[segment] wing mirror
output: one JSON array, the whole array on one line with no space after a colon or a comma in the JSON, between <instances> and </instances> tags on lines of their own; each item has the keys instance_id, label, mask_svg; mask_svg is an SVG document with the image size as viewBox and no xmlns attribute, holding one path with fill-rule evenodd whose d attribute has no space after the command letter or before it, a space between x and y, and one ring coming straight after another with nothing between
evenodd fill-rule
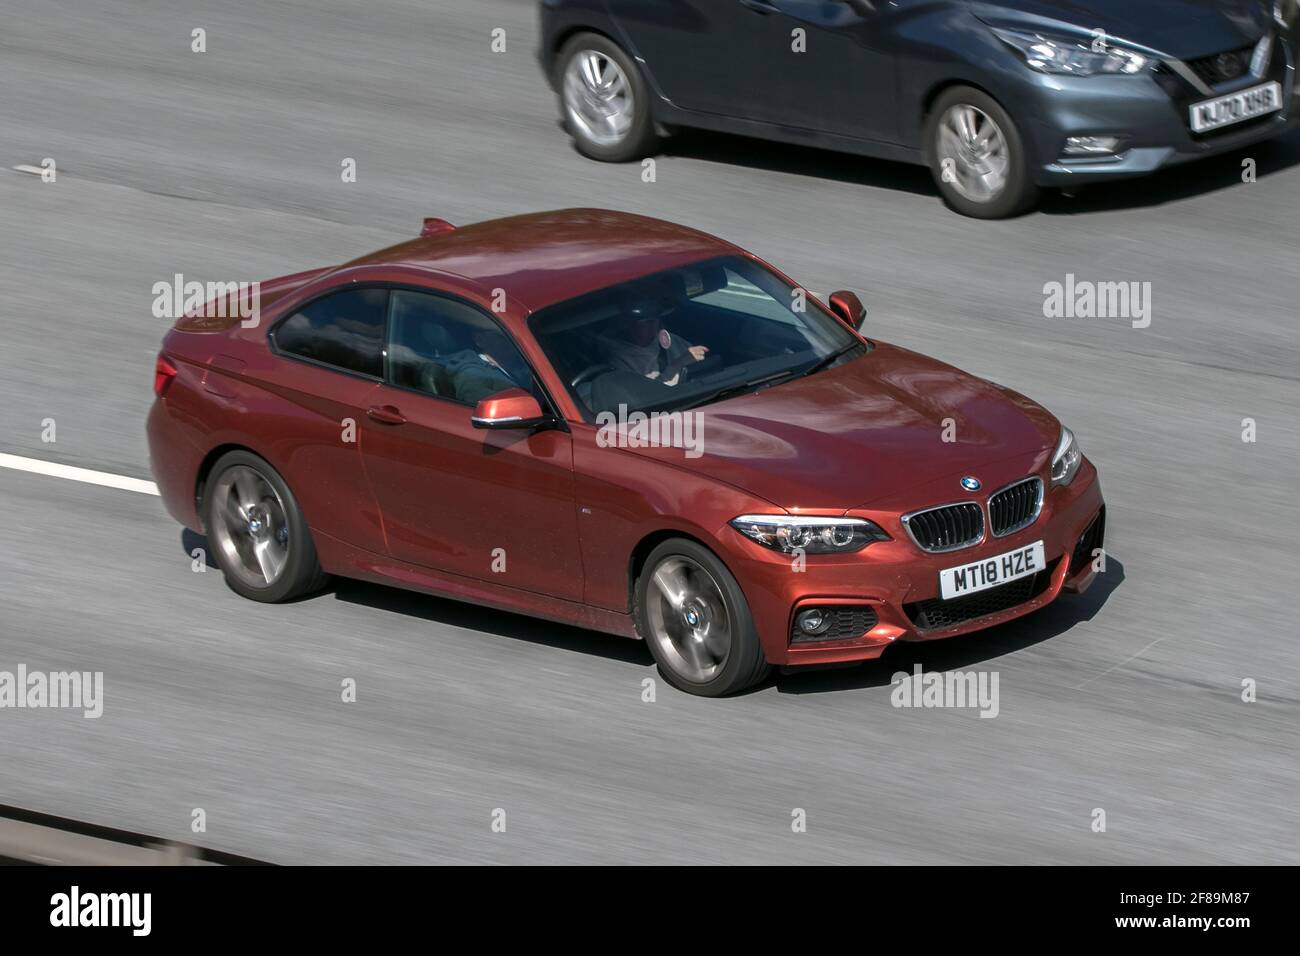
<instances>
[{"instance_id":1,"label":"wing mirror","mask_svg":"<svg viewBox=\"0 0 1300 956\"><path fill-rule=\"evenodd\" d=\"M859 331L866 317L866 309L857 295L850 291L841 290L832 293L829 299L829 306L832 312L852 328Z\"/></svg>"},{"instance_id":2,"label":"wing mirror","mask_svg":"<svg viewBox=\"0 0 1300 956\"><path fill-rule=\"evenodd\" d=\"M499 429L532 428L551 422L551 417L545 414L536 398L528 392L519 388L510 388L483 398L476 404L471 420L474 428Z\"/></svg>"}]
</instances>

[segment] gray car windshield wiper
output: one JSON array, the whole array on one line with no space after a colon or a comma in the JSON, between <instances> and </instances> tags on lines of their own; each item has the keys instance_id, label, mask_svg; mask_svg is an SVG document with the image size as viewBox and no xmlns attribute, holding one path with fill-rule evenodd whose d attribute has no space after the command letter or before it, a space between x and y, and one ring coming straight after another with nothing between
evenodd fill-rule
<instances>
[{"instance_id":1,"label":"gray car windshield wiper","mask_svg":"<svg viewBox=\"0 0 1300 956\"><path fill-rule=\"evenodd\" d=\"M856 347L861 346L862 342L851 342L849 344L812 364L800 373L802 377L814 374L828 367Z\"/></svg>"},{"instance_id":2,"label":"gray car windshield wiper","mask_svg":"<svg viewBox=\"0 0 1300 956\"><path fill-rule=\"evenodd\" d=\"M791 370L787 369L748 381L727 386L680 406L676 410L687 410L735 396L757 390L761 387L775 384L779 381L794 377L801 373L797 370Z\"/></svg>"}]
</instances>

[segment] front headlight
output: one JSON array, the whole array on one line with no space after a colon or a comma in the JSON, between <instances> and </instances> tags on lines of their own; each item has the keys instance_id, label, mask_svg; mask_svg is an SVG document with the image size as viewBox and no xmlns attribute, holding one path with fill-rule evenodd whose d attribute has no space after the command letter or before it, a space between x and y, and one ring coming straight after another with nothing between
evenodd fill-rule
<instances>
[{"instance_id":1,"label":"front headlight","mask_svg":"<svg viewBox=\"0 0 1300 956\"><path fill-rule=\"evenodd\" d=\"M1294 27L1300 17L1300 0L1275 0L1273 15L1278 25L1288 29Z\"/></svg>"},{"instance_id":2,"label":"front headlight","mask_svg":"<svg viewBox=\"0 0 1300 956\"><path fill-rule=\"evenodd\" d=\"M1067 485L1072 481L1082 461L1082 455L1077 442L1073 434L1068 428L1062 427L1062 431L1052 458L1051 469L1051 486Z\"/></svg>"},{"instance_id":3,"label":"front headlight","mask_svg":"<svg viewBox=\"0 0 1300 956\"><path fill-rule=\"evenodd\" d=\"M858 551L875 541L889 540L889 536L877 525L865 519L782 515L743 515L731 520L730 525L743 535L766 547L785 553L801 552L807 554L846 553Z\"/></svg>"},{"instance_id":4,"label":"front headlight","mask_svg":"<svg viewBox=\"0 0 1300 956\"><path fill-rule=\"evenodd\" d=\"M1102 74L1122 74L1131 75L1143 72L1152 63L1151 58L1123 47L1107 45L1105 51L1096 51L1085 41L1060 37L1054 38L1040 34L993 28L993 32L1002 40L1021 54L1030 68L1042 73L1087 76Z\"/></svg>"}]
</instances>

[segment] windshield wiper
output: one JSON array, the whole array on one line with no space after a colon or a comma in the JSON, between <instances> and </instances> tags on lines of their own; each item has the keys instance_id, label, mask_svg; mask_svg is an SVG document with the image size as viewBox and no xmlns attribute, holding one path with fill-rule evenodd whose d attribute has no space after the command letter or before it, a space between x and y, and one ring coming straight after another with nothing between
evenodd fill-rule
<instances>
[{"instance_id":1,"label":"windshield wiper","mask_svg":"<svg viewBox=\"0 0 1300 956\"><path fill-rule=\"evenodd\" d=\"M787 369L745 382L724 387L679 407L677 410L687 410L759 389L760 387L770 385L794 376L800 373Z\"/></svg>"},{"instance_id":2,"label":"windshield wiper","mask_svg":"<svg viewBox=\"0 0 1300 956\"><path fill-rule=\"evenodd\" d=\"M860 346L863 343L857 342L852 342L842 348L821 359L809 366L800 373L802 378L814 374L828 367L840 358L856 347Z\"/></svg>"}]
</instances>

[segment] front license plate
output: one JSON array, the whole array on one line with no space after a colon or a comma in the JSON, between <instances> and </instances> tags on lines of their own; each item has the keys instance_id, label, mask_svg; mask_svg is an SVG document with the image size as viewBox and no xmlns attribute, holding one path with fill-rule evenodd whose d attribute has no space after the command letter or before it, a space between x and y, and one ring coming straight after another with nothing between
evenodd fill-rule
<instances>
[{"instance_id":1,"label":"front license plate","mask_svg":"<svg viewBox=\"0 0 1300 956\"><path fill-rule=\"evenodd\" d=\"M1281 86L1277 81L1192 105L1190 109L1190 121L1193 132L1202 133L1257 117L1281 109Z\"/></svg>"},{"instance_id":2,"label":"front license plate","mask_svg":"<svg viewBox=\"0 0 1300 956\"><path fill-rule=\"evenodd\" d=\"M940 571L941 597L946 600L978 592L1034 574L1046 568L1044 544L1041 540L1024 547L972 563Z\"/></svg>"}]
</instances>

